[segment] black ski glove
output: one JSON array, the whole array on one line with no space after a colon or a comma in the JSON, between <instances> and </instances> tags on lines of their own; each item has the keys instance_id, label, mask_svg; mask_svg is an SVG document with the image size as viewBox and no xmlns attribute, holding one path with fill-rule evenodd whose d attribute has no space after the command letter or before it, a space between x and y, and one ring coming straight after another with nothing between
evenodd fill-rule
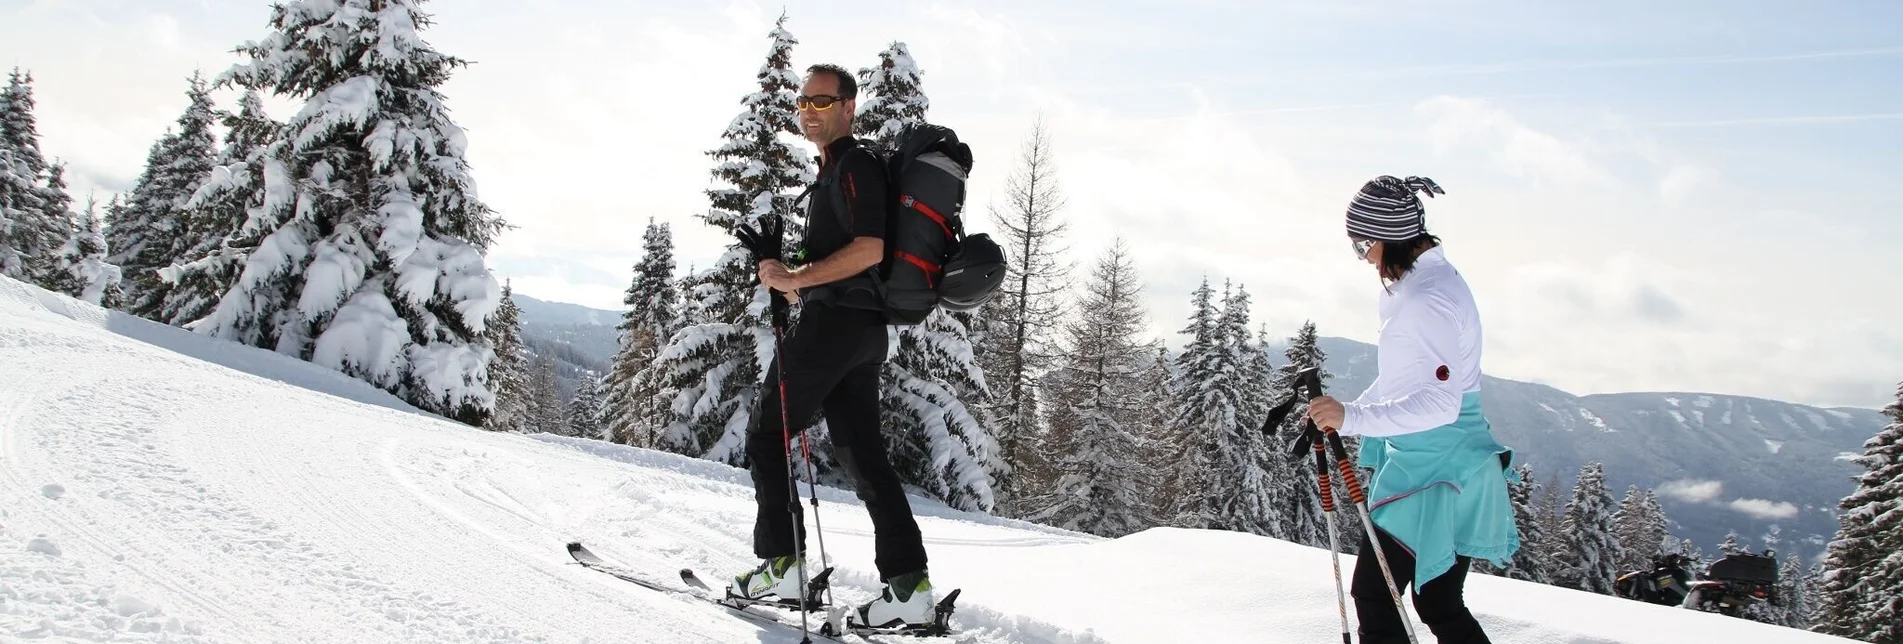
<instances>
[{"instance_id":1,"label":"black ski glove","mask_svg":"<svg viewBox=\"0 0 1903 644\"><path fill-rule=\"evenodd\" d=\"M769 259L777 261L782 260L782 242L783 226L778 216L770 215L762 219L762 227L756 230L753 226L745 224L738 227L734 233L741 243L754 257L756 263Z\"/></svg>"},{"instance_id":2,"label":"black ski glove","mask_svg":"<svg viewBox=\"0 0 1903 644\"><path fill-rule=\"evenodd\" d=\"M757 229L745 223L737 228L734 234L744 248L752 254L756 263L766 260L780 261L782 257L782 244L783 228L780 217L773 215L762 218L761 228ZM783 294L769 290L769 310L772 323L776 329L785 329L788 323L790 304Z\"/></svg>"}]
</instances>

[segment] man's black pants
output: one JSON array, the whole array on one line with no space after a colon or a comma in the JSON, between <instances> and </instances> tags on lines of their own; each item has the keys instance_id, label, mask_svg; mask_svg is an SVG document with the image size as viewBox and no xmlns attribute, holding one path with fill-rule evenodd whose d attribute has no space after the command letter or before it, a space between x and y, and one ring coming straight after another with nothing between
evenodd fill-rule
<instances>
[{"instance_id":1,"label":"man's black pants","mask_svg":"<svg viewBox=\"0 0 1903 644\"><path fill-rule=\"evenodd\" d=\"M1464 603L1463 590L1471 558L1459 555L1451 569L1416 589L1412 599L1415 612L1441 644L1489 644L1489 639ZM1392 597L1386 588L1377 557L1364 533L1353 576L1351 592L1359 621L1359 641L1363 644L1407 643L1406 631ZM1415 560L1412 554L1385 532L1377 529L1385 557L1397 588L1405 590L1413 581Z\"/></svg>"},{"instance_id":2,"label":"man's black pants","mask_svg":"<svg viewBox=\"0 0 1903 644\"><path fill-rule=\"evenodd\" d=\"M882 579L927 568L922 538L899 479L889 462L880 428L880 372L889 341L882 313L815 303L806 305L794 330L783 341L781 361L769 368L746 444L758 508L753 542L756 556L764 559L804 552L805 534L802 512L789 483L787 449L799 458L797 443L788 444L817 412L823 411L830 432L834 457L852 478L875 528L875 563ZM794 429L786 434L782 427L780 387L783 364L786 416Z\"/></svg>"}]
</instances>

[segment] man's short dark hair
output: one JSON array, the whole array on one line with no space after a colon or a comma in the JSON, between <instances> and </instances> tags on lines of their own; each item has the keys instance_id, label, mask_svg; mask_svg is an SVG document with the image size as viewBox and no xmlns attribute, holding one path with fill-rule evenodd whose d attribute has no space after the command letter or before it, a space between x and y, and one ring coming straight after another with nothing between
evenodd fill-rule
<instances>
[{"instance_id":1,"label":"man's short dark hair","mask_svg":"<svg viewBox=\"0 0 1903 644\"><path fill-rule=\"evenodd\" d=\"M838 65L827 63L813 64L806 70L810 73L831 73L838 79L838 94L842 100L856 99L857 87L856 80L851 73Z\"/></svg>"}]
</instances>

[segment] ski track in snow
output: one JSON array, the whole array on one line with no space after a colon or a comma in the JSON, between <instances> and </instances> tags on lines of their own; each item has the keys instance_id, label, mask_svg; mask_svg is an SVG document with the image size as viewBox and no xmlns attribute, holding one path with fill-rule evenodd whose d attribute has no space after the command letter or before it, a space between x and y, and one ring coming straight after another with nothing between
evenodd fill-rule
<instances>
[{"instance_id":1,"label":"ski track in snow","mask_svg":"<svg viewBox=\"0 0 1903 644\"><path fill-rule=\"evenodd\" d=\"M675 594L656 592L574 565L561 546L569 539L666 584L687 567L715 586L754 563L749 542L754 509L747 473L717 463L573 438L492 433L426 417L353 388L341 398L292 386L336 381L309 364L128 321L0 278L0 642L797 642L798 631L765 628ZM886 642L1073 644L1192 641L1311 642L1337 639L1340 627L1326 552L1240 533L1160 528L1113 540L959 511L914 497L938 590L962 589L952 638L877 638ZM1835 638L1504 579L1474 576L1467 597L1496 642L1846 642ZM820 487L818 515L835 570L833 601L845 606L871 597L878 587L870 522L851 491ZM797 626L796 613L760 611ZM1344 576L1356 557L1342 555Z\"/></svg>"}]
</instances>

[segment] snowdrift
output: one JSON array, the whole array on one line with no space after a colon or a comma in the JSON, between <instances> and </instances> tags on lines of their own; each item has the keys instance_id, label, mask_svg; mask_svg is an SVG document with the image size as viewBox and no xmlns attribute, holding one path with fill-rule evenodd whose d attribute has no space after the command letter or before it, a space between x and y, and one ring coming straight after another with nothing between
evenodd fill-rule
<instances>
[{"instance_id":1,"label":"snowdrift","mask_svg":"<svg viewBox=\"0 0 1903 644\"><path fill-rule=\"evenodd\" d=\"M371 387L306 363L112 313L0 277L0 641L136 642L795 642L798 632L765 629L703 604L634 586L571 564L562 546L571 539L665 581L684 566L716 579L750 564L751 495L745 472L705 461L577 439L484 432L425 415ZM1237 533L1158 529L1114 540L962 512L915 498L938 587L964 589L953 623L965 633L942 641L1054 643L1119 642L1330 642L1340 638L1329 559L1323 550ZM1850 640L1492 577L1474 577L1468 596L1496 642L1846 642ZM875 589L870 523L851 492L821 487L820 517L835 564L836 601L859 601Z\"/></svg>"}]
</instances>

